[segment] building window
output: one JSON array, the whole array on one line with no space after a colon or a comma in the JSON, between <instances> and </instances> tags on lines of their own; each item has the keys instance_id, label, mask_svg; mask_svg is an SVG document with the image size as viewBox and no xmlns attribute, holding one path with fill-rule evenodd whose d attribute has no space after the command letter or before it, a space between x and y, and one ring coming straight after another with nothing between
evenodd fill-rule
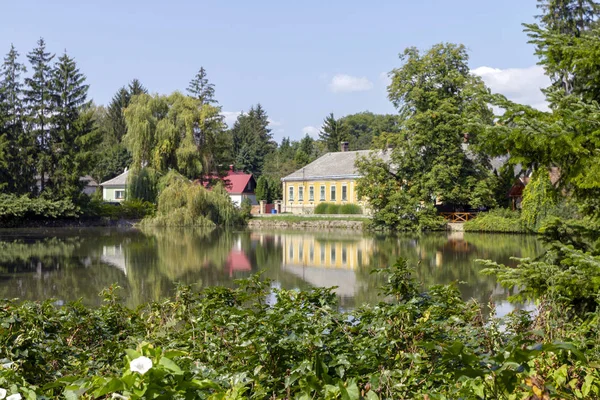
<instances>
[{"instance_id":1,"label":"building window","mask_svg":"<svg viewBox=\"0 0 600 400\"><path fill-rule=\"evenodd\" d=\"M331 264L333 265L336 261L336 250L334 245L332 245L330 253L331 259Z\"/></svg>"},{"instance_id":2,"label":"building window","mask_svg":"<svg viewBox=\"0 0 600 400\"><path fill-rule=\"evenodd\" d=\"M309 188L309 201L314 201L314 188L315 187L311 186Z\"/></svg>"},{"instance_id":3,"label":"building window","mask_svg":"<svg viewBox=\"0 0 600 400\"><path fill-rule=\"evenodd\" d=\"M311 243L309 250L309 259L312 264L314 261L314 244Z\"/></svg>"},{"instance_id":4,"label":"building window","mask_svg":"<svg viewBox=\"0 0 600 400\"><path fill-rule=\"evenodd\" d=\"M293 186L290 186L289 189L289 194L288 199L289 201L293 201L294 199L294 190Z\"/></svg>"},{"instance_id":5,"label":"building window","mask_svg":"<svg viewBox=\"0 0 600 400\"><path fill-rule=\"evenodd\" d=\"M325 196L326 190L324 185L323 185L321 186L320 187L320 201L325 201Z\"/></svg>"},{"instance_id":6,"label":"building window","mask_svg":"<svg viewBox=\"0 0 600 400\"><path fill-rule=\"evenodd\" d=\"M347 250L346 246L343 246L342 249L342 262L344 266L347 262Z\"/></svg>"},{"instance_id":7,"label":"building window","mask_svg":"<svg viewBox=\"0 0 600 400\"><path fill-rule=\"evenodd\" d=\"M290 261L292 261L294 256L294 250L293 245L294 244L290 243L288 253L288 257Z\"/></svg>"},{"instance_id":8,"label":"building window","mask_svg":"<svg viewBox=\"0 0 600 400\"><path fill-rule=\"evenodd\" d=\"M298 256L300 261L303 261L303 257L304 243L302 242L300 242L299 247Z\"/></svg>"},{"instance_id":9,"label":"building window","mask_svg":"<svg viewBox=\"0 0 600 400\"><path fill-rule=\"evenodd\" d=\"M330 200L332 201L336 201L336 186L334 185L332 185L330 189Z\"/></svg>"},{"instance_id":10,"label":"building window","mask_svg":"<svg viewBox=\"0 0 600 400\"><path fill-rule=\"evenodd\" d=\"M123 190L116 190L115 193L115 199L120 200L126 199L125 198L125 191Z\"/></svg>"},{"instance_id":11,"label":"building window","mask_svg":"<svg viewBox=\"0 0 600 400\"><path fill-rule=\"evenodd\" d=\"M322 266L325 262L325 248L324 244L321 244L320 247L320 259Z\"/></svg>"},{"instance_id":12,"label":"building window","mask_svg":"<svg viewBox=\"0 0 600 400\"><path fill-rule=\"evenodd\" d=\"M303 201L303 197L304 187L302 186L300 186L298 192L298 199L299 201Z\"/></svg>"},{"instance_id":13,"label":"building window","mask_svg":"<svg viewBox=\"0 0 600 400\"><path fill-rule=\"evenodd\" d=\"M347 187L348 186L344 185L342 187L342 192L341 196L342 201L347 201Z\"/></svg>"}]
</instances>

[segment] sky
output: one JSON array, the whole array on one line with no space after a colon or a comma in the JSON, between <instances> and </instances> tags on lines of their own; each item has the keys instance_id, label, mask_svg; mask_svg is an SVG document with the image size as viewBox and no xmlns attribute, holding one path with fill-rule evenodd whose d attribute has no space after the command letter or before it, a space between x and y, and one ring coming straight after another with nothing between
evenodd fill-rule
<instances>
[{"instance_id":1,"label":"sky","mask_svg":"<svg viewBox=\"0 0 600 400\"><path fill-rule=\"evenodd\" d=\"M228 0L215 1L193 0L105 0L101 1L63 0L18 0L2 5L3 21L0 25L0 53L6 54L12 42L20 53L22 62L41 36L46 40L48 50L59 55L65 51L75 59L90 85L89 95L96 104L108 104L118 89L137 77L152 93L167 94L177 90L183 91L202 65L206 70L210 81L215 84L216 96L229 125L237 114L260 102L270 117L272 131L277 142L284 137L299 139L305 134L317 137L324 118L331 112L337 117L359 112L392 113L397 112L387 98L388 72L402 65L398 56L405 48L414 46L424 50L439 42L462 43L468 48L472 73L479 74L493 91L504 94L512 100L544 109L546 105L539 89L549 85L520 24L534 21L536 0L380 0L362 1L350 0L256 1Z\"/></svg>"}]
</instances>

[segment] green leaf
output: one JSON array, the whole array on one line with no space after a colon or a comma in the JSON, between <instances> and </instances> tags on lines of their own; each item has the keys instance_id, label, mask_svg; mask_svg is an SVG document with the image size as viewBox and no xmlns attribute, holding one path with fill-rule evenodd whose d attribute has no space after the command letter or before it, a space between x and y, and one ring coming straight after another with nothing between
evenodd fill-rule
<instances>
[{"instance_id":1,"label":"green leaf","mask_svg":"<svg viewBox=\"0 0 600 400\"><path fill-rule=\"evenodd\" d=\"M174 362L170 359L166 357L162 357L159 362L159 364L163 366L167 369L171 371L176 374L181 374L183 373L179 366Z\"/></svg>"}]
</instances>

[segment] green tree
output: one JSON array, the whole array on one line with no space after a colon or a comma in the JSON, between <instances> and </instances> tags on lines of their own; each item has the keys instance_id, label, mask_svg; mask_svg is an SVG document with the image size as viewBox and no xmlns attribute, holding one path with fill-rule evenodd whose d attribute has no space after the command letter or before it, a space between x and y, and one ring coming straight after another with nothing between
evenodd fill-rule
<instances>
[{"instance_id":1,"label":"green tree","mask_svg":"<svg viewBox=\"0 0 600 400\"><path fill-rule=\"evenodd\" d=\"M333 113L330 113L325 119L323 125L319 134L319 138L325 145L328 151L333 152L340 151L340 143L348 139L347 133L344 126L340 121L335 118Z\"/></svg>"},{"instance_id":2,"label":"green tree","mask_svg":"<svg viewBox=\"0 0 600 400\"><path fill-rule=\"evenodd\" d=\"M398 115L385 115L375 114L368 111L349 115L340 118L339 123L343 125L351 148L354 150L365 150L373 147L373 141L385 133L398 133L400 129L400 121Z\"/></svg>"},{"instance_id":3,"label":"green tree","mask_svg":"<svg viewBox=\"0 0 600 400\"><path fill-rule=\"evenodd\" d=\"M206 70L202 66L197 74L192 80L189 85L187 89L188 93L193 97L201 101L202 104L215 104L219 102L214 98L215 92L214 85L208 81Z\"/></svg>"},{"instance_id":4,"label":"green tree","mask_svg":"<svg viewBox=\"0 0 600 400\"><path fill-rule=\"evenodd\" d=\"M99 138L94 126L93 112L87 99L88 86L85 82L85 77L77 67L76 62L65 53L59 59L52 71L52 107L54 112L50 119L51 123L50 131L52 159L52 174L49 181L50 188L54 197L62 199L66 198L76 200L80 194L83 184L79 178L88 171L91 155L91 149L97 145Z\"/></svg>"},{"instance_id":5,"label":"green tree","mask_svg":"<svg viewBox=\"0 0 600 400\"><path fill-rule=\"evenodd\" d=\"M147 94L148 92L147 88L144 87L138 79L133 79L131 83L129 85L128 90L130 98L134 96L143 94Z\"/></svg>"},{"instance_id":6,"label":"green tree","mask_svg":"<svg viewBox=\"0 0 600 400\"><path fill-rule=\"evenodd\" d=\"M398 108L402 119L400 133L388 136L394 143L389 162L366 159L357 163L363 177L358 181L358 195L370 199L378 223L394 228L411 229L436 223L433 206L437 200L460 207L485 203L493 206L493 191L489 181L492 177L484 156L477 153L479 125L491 125L493 115L487 104L487 90L481 79L469 73L468 56L463 45L438 44L422 55L416 48L407 48L402 56L403 66L392 71L392 82L388 89L390 101ZM468 136L469 146L464 142Z\"/></svg>"},{"instance_id":7,"label":"green tree","mask_svg":"<svg viewBox=\"0 0 600 400\"><path fill-rule=\"evenodd\" d=\"M4 151L2 159L4 160L5 166L0 174L0 185L5 184L4 191L19 194L29 193L34 185L34 176L35 172L33 163L34 143L30 135L26 132L24 124L23 83L20 75L26 71L25 66L18 61L19 54L12 44L10 50L4 60L0 72L0 129L0 135L3 135Z\"/></svg>"},{"instance_id":8,"label":"green tree","mask_svg":"<svg viewBox=\"0 0 600 400\"><path fill-rule=\"evenodd\" d=\"M52 84L52 67L50 63L54 57L54 55L46 51L46 43L41 37L37 43L37 47L28 54L27 57L31 65L33 73L31 77L25 79L26 88L24 92L24 101L26 106L27 126L29 133L35 141L36 145L36 168L40 183L40 191L43 192L46 185L46 181L51 173L53 167L52 162L52 145L50 131L51 126L50 119L54 112L54 103L52 100L53 91Z\"/></svg>"},{"instance_id":9,"label":"green tree","mask_svg":"<svg viewBox=\"0 0 600 400\"><path fill-rule=\"evenodd\" d=\"M213 171L211 163L212 157L215 147L215 136L222 132L223 126L218 118L219 108L206 104L202 105L199 100L175 92L169 96L159 96L141 95L133 97L129 106L125 111L125 117L127 125L127 134L123 140L131 152L133 160L133 170L147 166L152 168L160 174L172 169L191 179L198 178Z\"/></svg>"},{"instance_id":10,"label":"green tree","mask_svg":"<svg viewBox=\"0 0 600 400\"><path fill-rule=\"evenodd\" d=\"M122 111L128 106L131 96L128 90L124 87L119 89L112 99L108 106L107 115L107 119L109 124L107 133L111 135L110 139L116 143L120 142L127 132L127 128L124 116Z\"/></svg>"},{"instance_id":11,"label":"green tree","mask_svg":"<svg viewBox=\"0 0 600 400\"><path fill-rule=\"evenodd\" d=\"M256 106L252 106L248 112L239 115L230 132L232 140L233 153L235 157L235 163L238 168L243 170L256 176L260 176L264 167L265 157L276 149L276 144L273 140L267 114L260 104Z\"/></svg>"},{"instance_id":12,"label":"green tree","mask_svg":"<svg viewBox=\"0 0 600 400\"><path fill-rule=\"evenodd\" d=\"M257 181L257 185L255 191L256 199L257 201L266 200L268 204L269 202L269 182L267 177L263 175L259 177Z\"/></svg>"}]
</instances>

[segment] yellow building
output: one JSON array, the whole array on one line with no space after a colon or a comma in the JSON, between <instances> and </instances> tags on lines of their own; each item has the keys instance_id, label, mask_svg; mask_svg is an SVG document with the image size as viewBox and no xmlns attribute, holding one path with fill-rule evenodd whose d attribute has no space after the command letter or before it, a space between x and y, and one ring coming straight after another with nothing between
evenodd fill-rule
<instances>
[{"instance_id":1,"label":"yellow building","mask_svg":"<svg viewBox=\"0 0 600 400\"><path fill-rule=\"evenodd\" d=\"M309 164L282 179L283 191L283 197L282 212L287 212L298 214L313 213L316 206L321 203L352 204L360 204L364 207L364 202L358 197L356 181L360 176L354 164L359 157L367 157L374 155L385 160L389 158L389 152L374 152L369 150L355 151L347 151L347 143L342 143L342 151L328 153Z\"/></svg>"}]
</instances>

